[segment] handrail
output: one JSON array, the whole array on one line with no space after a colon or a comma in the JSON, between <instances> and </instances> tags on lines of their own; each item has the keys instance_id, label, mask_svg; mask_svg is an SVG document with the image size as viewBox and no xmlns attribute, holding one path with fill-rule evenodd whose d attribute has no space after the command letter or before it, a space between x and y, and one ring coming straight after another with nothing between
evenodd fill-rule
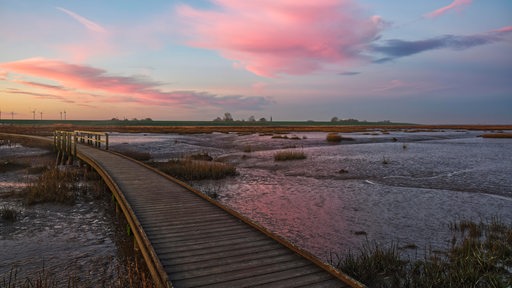
<instances>
[{"instance_id":1,"label":"handrail","mask_svg":"<svg viewBox=\"0 0 512 288\"><path fill-rule=\"evenodd\" d=\"M58 153L57 158L57 164L68 163L70 165L77 156L77 143L90 145L97 148L101 148L102 143L104 143L105 150L109 150L109 137L108 133L102 132L97 132L76 130L72 132L70 131L66 131L56 130L54 133L54 145Z\"/></svg>"},{"instance_id":2,"label":"handrail","mask_svg":"<svg viewBox=\"0 0 512 288\"><path fill-rule=\"evenodd\" d=\"M101 143L105 143L105 150L109 150L109 137L108 133L102 132L96 132L79 130L75 130L74 133L77 137L77 141L81 143L86 143L95 147L100 148L101 148ZM104 140L102 140L102 135L104 138Z\"/></svg>"}]
</instances>

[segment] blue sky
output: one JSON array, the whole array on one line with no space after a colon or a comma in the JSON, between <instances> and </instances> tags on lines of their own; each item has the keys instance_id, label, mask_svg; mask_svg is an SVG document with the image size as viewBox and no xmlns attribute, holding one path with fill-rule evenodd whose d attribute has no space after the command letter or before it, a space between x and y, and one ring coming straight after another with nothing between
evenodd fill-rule
<instances>
[{"instance_id":1,"label":"blue sky","mask_svg":"<svg viewBox=\"0 0 512 288\"><path fill-rule=\"evenodd\" d=\"M229 111L236 119L271 117L275 120L307 120L328 121L333 117L376 121L385 120L431 124L512 124L512 2L507 0L367 1L334 0L186 1L28 1L0 0L0 107L2 118L31 119L34 111L46 119L59 119L61 111L67 111L68 119L152 118L156 120L211 120Z\"/></svg>"}]
</instances>

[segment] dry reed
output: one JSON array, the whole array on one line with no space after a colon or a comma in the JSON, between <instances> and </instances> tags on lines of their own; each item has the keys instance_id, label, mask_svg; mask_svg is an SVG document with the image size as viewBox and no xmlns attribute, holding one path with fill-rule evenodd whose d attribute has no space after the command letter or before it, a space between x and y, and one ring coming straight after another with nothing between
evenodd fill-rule
<instances>
[{"instance_id":1,"label":"dry reed","mask_svg":"<svg viewBox=\"0 0 512 288\"><path fill-rule=\"evenodd\" d=\"M306 154L302 151L290 151L284 150L286 151L280 151L275 153L274 156L274 160L276 161L280 161L299 160L305 159L307 158Z\"/></svg>"}]
</instances>

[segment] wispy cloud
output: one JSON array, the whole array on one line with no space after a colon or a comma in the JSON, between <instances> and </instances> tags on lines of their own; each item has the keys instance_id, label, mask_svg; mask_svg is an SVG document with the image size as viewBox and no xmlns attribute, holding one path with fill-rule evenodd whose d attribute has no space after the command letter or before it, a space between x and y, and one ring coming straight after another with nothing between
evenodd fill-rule
<instances>
[{"instance_id":1,"label":"wispy cloud","mask_svg":"<svg viewBox=\"0 0 512 288\"><path fill-rule=\"evenodd\" d=\"M429 13L425 14L424 17L429 18L434 18L444 14L445 13L451 10L456 9L460 9L464 6L468 5L472 3L472 0L454 0L451 4L447 5Z\"/></svg>"},{"instance_id":2,"label":"wispy cloud","mask_svg":"<svg viewBox=\"0 0 512 288\"><path fill-rule=\"evenodd\" d=\"M459 50L463 50L478 46L504 41L506 36L512 33L512 27L505 27L500 29L480 34L468 35L463 36L457 35L446 35L425 40L409 41L395 39L383 41L383 44L374 44L371 49L375 52L381 53L385 56L374 61L374 62L381 63L393 60L397 58L404 57L431 50L446 49Z\"/></svg>"},{"instance_id":3,"label":"wispy cloud","mask_svg":"<svg viewBox=\"0 0 512 288\"><path fill-rule=\"evenodd\" d=\"M273 77L279 74L305 74L330 65L343 65L362 58L360 54L361 50L375 39L383 27L383 21L379 17L367 15L356 1L350 0L289 0L285 1L265 0L259 1L215 0L216 7L211 10L201 10L185 5L179 6L176 11L188 39L188 44L195 47L216 50L224 57L234 61L241 67L260 76Z\"/></svg>"},{"instance_id":4,"label":"wispy cloud","mask_svg":"<svg viewBox=\"0 0 512 288\"><path fill-rule=\"evenodd\" d=\"M339 75L346 76L353 76L361 74L360 72L350 71L344 71L346 72L342 72L338 73Z\"/></svg>"},{"instance_id":5,"label":"wispy cloud","mask_svg":"<svg viewBox=\"0 0 512 288\"><path fill-rule=\"evenodd\" d=\"M97 101L115 103L138 103L144 105L167 106L177 106L189 108L194 108L206 106L246 110L260 110L271 103L266 97L246 97L239 95L220 96L206 92L188 91L164 91L158 87L164 84L144 77L111 76L104 70L87 66L66 63L62 61L42 58L31 58L19 61L4 63L0 63L0 69L25 76L39 78L52 81L59 84L55 85L29 81L13 80L13 81L28 87L46 91L51 90L58 99L64 99L72 94L82 96L72 100L78 103L85 102ZM29 95L33 93L45 94L29 90L17 92ZM58 94L59 90L63 92Z\"/></svg>"},{"instance_id":6,"label":"wispy cloud","mask_svg":"<svg viewBox=\"0 0 512 288\"><path fill-rule=\"evenodd\" d=\"M389 91L394 90L411 87L414 86L410 83L408 83L401 80L395 79L393 80L392 80L380 87L375 88L373 91L376 92L385 92Z\"/></svg>"},{"instance_id":7,"label":"wispy cloud","mask_svg":"<svg viewBox=\"0 0 512 288\"><path fill-rule=\"evenodd\" d=\"M55 8L65 13L73 18L81 24L86 28L91 31L99 33L105 33L108 31L100 25L78 14L64 8L60 7Z\"/></svg>"}]
</instances>

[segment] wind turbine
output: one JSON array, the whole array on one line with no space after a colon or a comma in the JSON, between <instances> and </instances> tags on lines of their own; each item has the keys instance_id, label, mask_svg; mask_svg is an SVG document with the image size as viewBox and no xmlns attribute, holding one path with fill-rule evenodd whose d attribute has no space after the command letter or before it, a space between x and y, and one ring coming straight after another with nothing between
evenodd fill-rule
<instances>
[{"instance_id":1,"label":"wind turbine","mask_svg":"<svg viewBox=\"0 0 512 288\"><path fill-rule=\"evenodd\" d=\"M35 120L35 116L36 110L33 110L32 112L33 116L33 120Z\"/></svg>"},{"instance_id":2,"label":"wind turbine","mask_svg":"<svg viewBox=\"0 0 512 288\"><path fill-rule=\"evenodd\" d=\"M41 110L40 115L40 120L43 120L43 113Z\"/></svg>"},{"instance_id":3,"label":"wind turbine","mask_svg":"<svg viewBox=\"0 0 512 288\"><path fill-rule=\"evenodd\" d=\"M64 112L64 120L66 120L66 111L64 110L63 114Z\"/></svg>"}]
</instances>

